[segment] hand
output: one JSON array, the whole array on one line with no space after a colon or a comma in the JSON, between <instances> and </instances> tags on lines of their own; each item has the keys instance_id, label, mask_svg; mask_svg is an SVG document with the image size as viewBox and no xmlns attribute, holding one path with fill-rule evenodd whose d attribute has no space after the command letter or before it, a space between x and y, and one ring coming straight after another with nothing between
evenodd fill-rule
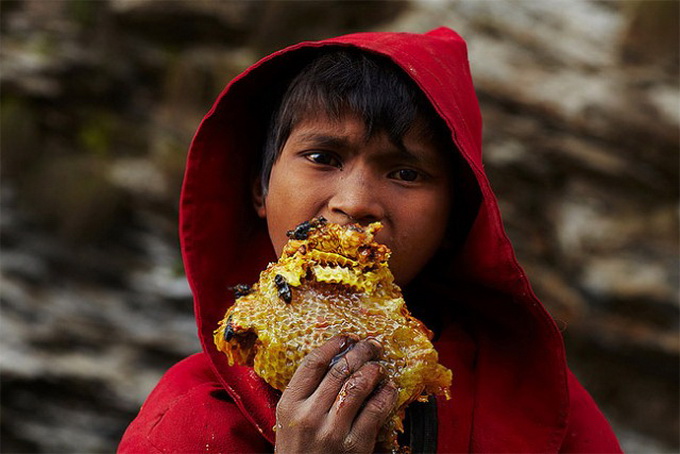
<instances>
[{"instance_id":1,"label":"hand","mask_svg":"<svg viewBox=\"0 0 680 454\"><path fill-rule=\"evenodd\" d=\"M277 407L276 454L306 453L373 453L378 432L394 408L397 396L396 386L389 380L385 381L386 373L384 367L375 362L383 349L375 339L358 340L345 336L337 336L310 352L301 363L281 397Z\"/></svg>"}]
</instances>

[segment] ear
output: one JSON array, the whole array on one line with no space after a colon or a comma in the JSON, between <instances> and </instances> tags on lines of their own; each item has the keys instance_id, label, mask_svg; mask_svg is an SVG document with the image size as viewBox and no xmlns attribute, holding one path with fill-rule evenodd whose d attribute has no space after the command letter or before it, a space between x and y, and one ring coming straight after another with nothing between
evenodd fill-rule
<instances>
[{"instance_id":1,"label":"ear","mask_svg":"<svg viewBox=\"0 0 680 454\"><path fill-rule=\"evenodd\" d=\"M257 213L260 218L266 218L266 197L263 190L262 185L262 181L259 175L254 181L251 189L252 195L253 205Z\"/></svg>"}]
</instances>

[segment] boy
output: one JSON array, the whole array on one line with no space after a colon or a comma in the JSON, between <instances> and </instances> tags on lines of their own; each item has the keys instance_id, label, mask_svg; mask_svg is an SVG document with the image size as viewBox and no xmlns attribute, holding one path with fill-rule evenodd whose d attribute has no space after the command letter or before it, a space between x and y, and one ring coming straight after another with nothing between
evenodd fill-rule
<instances>
[{"instance_id":1,"label":"boy","mask_svg":"<svg viewBox=\"0 0 680 454\"><path fill-rule=\"evenodd\" d=\"M201 125L191 146L181 204L181 239L186 271L193 290L203 352L179 363L165 375L127 431L119 448L120 452L318 452L373 452L377 432L394 405L394 388L373 361L380 355L380 345L361 339L344 356L348 361L331 362L351 340L336 337L309 354L283 393L272 390L249 367L231 366L212 343L212 334L232 298L227 288L256 281L259 272L281 252L289 228L318 215L338 223L381 221L385 227L376 238L393 249L390 266L412 312L435 332L434 344L442 363L453 371L452 399L411 406L403 442L417 452L621 452L614 434L592 400L567 369L560 332L532 292L503 231L496 202L481 165L481 119L469 71L464 41L454 32L443 27L423 35L395 33L355 34L316 43L302 43L262 60L229 85ZM356 385L341 409L336 403L337 395L348 380Z\"/></svg>"}]
</instances>

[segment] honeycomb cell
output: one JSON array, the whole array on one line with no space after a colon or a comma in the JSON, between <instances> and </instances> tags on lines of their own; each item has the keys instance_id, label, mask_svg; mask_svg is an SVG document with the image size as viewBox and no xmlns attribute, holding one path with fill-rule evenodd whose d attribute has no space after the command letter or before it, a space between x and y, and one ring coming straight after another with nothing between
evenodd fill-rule
<instances>
[{"instance_id":1,"label":"honeycomb cell","mask_svg":"<svg viewBox=\"0 0 680 454\"><path fill-rule=\"evenodd\" d=\"M215 344L227 357L230 364L250 365L272 387L283 391L305 355L337 334L353 334L361 338L374 337L383 344L383 353L379 360L397 386L398 394L396 409L379 434L378 441L382 449L397 450L397 431L403 430L402 422L406 405L429 394L443 395L448 399L452 373L438 362L438 356L430 341L432 334L420 321L412 317L387 265L390 253L387 247L374 241L374 235L382 228L378 222L364 228L356 224L342 226L315 219L305 226L306 235L299 235L302 225L293 231L278 262L270 264L261 274L251 293L241 296L228 310L215 332ZM291 290L292 297L289 303L283 301L276 283L277 275L282 276ZM228 326L232 334L227 341L224 336Z\"/></svg>"}]
</instances>

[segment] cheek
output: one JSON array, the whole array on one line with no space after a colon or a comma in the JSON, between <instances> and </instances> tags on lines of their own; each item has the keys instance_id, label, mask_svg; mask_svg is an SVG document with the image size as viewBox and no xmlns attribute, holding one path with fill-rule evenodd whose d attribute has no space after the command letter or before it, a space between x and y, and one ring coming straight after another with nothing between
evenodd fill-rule
<instances>
[{"instance_id":1,"label":"cheek","mask_svg":"<svg viewBox=\"0 0 680 454\"><path fill-rule=\"evenodd\" d=\"M267 195L265 199L265 212L268 227L269 235L278 256L281 252L288 239L286 233L299 224L316 216L318 211L318 191L309 190L309 184L305 184L304 179L297 178L295 173L288 171L285 166L275 167L272 171Z\"/></svg>"},{"instance_id":2,"label":"cheek","mask_svg":"<svg viewBox=\"0 0 680 454\"><path fill-rule=\"evenodd\" d=\"M415 239L415 243L420 244L419 248L424 248L428 250L437 248L443 239L446 232L450 211L450 197L438 192L426 197L422 197L411 204L411 208L404 211L404 223L407 227L406 230L411 238Z\"/></svg>"},{"instance_id":3,"label":"cheek","mask_svg":"<svg viewBox=\"0 0 680 454\"><path fill-rule=\"evenodd\" d=\"M285 238L286 212L283 208L292 205L292 194L285 180L281 178L281 167L275 164L272 170L267 194L265 200L265 214L268 227L269 235L277 255L280 255L286 240Z\"/></svg>"},{"instance_id":4,"label":"cheek","mask_svg":"<svg viewBox=\"0 0 680 454\"><path fill-rule=\"evenodd\" d=\"M408 206L403 206L399 224L396 233L393 258L391 266L399 285L406 285L415 277L435 254L441 245L444 239L449 216L449 208L450 198L445 196L427 197L414 202Z\"/></svg>"}]
</instances>

